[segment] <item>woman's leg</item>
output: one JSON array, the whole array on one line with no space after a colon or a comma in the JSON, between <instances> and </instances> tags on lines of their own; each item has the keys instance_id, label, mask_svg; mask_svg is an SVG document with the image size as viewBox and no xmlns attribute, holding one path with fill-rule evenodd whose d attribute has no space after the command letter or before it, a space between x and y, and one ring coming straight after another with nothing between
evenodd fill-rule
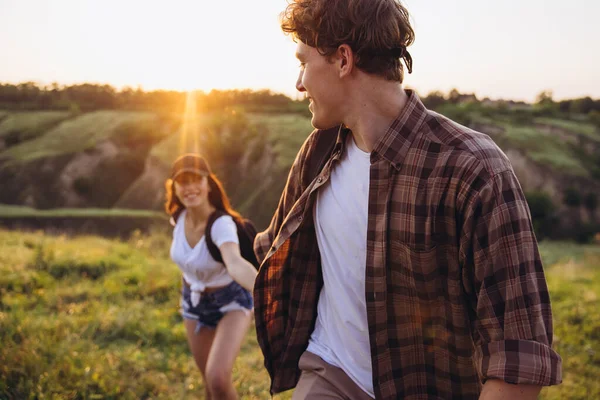
<instances>
[{"instance_id":1,"label":"woman's leg","mask_svg":"<svg viewBox=\"0 0 600 400\"><path fill-rule=\"evenodd\" d=\"M217 326L214 339L206 365L206 382L213 399L226 400L238 399L236 391L232 383L232 372L233 366L251 322L252 314L239 310L227 312L219 322Z\"/></svg>"},{"instance_id":2,"label":"woman's leg","mask_svg":"<svg viewBox=\"0 0 600 400\"><path fill-rule=\"evenodd\" d=\"M216 332L214 328L204 327L196 334L195 332L197 324L197 320L185 319L184 321L187 334L187 338L194 360L200 371L204 380L205 392L205 397L207 400L211 400L206 377L206 367L208 358Z\"/></svg>"}]
</instances>

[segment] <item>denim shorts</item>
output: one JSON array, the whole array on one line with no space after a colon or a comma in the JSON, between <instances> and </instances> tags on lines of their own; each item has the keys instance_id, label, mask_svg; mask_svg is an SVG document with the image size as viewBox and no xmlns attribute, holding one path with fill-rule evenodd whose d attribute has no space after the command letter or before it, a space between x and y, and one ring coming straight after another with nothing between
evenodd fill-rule
<instances>
[{"instance_id":1,"label":"denim shorts","mask_svg":"<svg viewBox=\"0 0 600 400\"><path fill-rule=\"evenodd\" d=\"M240 310L248 314L253 308L253 300L251 294L234 280L232 283L216 291L202 294L199 303L194 307L191 301L191 291L189 286L184 283L182 287L181 306L181 313L184 318L198 321L196 332L202 327L206 327L215 328L226 312Z\"/></svg>"}]
</instances>

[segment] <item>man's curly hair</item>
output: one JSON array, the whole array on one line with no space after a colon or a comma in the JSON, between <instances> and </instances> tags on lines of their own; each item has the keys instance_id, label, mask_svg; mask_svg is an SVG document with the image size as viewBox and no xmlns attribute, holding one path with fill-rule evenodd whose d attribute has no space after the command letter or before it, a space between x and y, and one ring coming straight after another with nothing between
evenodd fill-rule
<instances>
[{"instance_id":1,"label":"man's curly hair","mask_svg":"<svg viewBox=\"0 0 600 400\"><path fill-rule=\"evenodd\" d=\"M322 55L331 56L341 44L348 44L357 57L356 66L365 72L382 76L389 80L403 82L403 59L410 74L412 70L412 59L406 48L413 43L415 36L409 20L409 13L399 1L393 0L293 0L281 15L281 29L308 46L315 47Z\"/></svg>"}]
</instances>

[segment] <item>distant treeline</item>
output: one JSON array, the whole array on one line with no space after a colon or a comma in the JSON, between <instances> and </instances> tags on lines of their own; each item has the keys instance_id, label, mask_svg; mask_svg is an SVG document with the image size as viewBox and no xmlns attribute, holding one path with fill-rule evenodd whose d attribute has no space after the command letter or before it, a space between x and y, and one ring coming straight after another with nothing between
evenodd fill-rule
<instances>
[{"instance_id":1,"label":"distant treeline","mask_svg":"<svg viewBox=\"0 0 600 400\"><path fill-rule=\"evenodd\" d=\"M0 84L0 109L21 110L64 110L85 112L89 111L113 109L118 110L140 110L174 112L181 112L194 103L188 102L188 92L163 90L147 91L128 87L118 90L109 85L90 84L60 85L55 83L47 86L41 86L33 82L27 82L18 84ZM243 107L248 110L258 109L264 112L296 112L303 113L307 112L307 103L303 101L295 101L284 95L267 90L213 90L208 93L200 91L194 91L194 102L199 111L209 111L232 107Z\"/></svg>"},{"instance_id":2,"label":"distant treeline","mask_svg":"<svg viewBox=\"0 0 600 400\"><path fill-rule=\"evenodd\" d=\"M180 112L186 108L188 94L186 92L162 90L148 91L128 87L118 90L109 85L92 84L60 85L56 83L44 86L31 82L16 84L0 84L0 109L23 110L55 110L88 111L107 109ZM543 114L600 114L600 100L589 97L554 101L550 91L544 91L539 94L534 104L505 100L478 99L475 94L464 94L453 88L447 95L435 90L422 98L427 107L436 109L444 105L475 103L492 108L511 110L530 107ZM249 111L259 110L265 112L294 112L308 114L307 101L294 100L285 95L267 90L245 90L213 90L209 92L195 91L195 104L199 111L209 111L232 107L243 107Z\"/></svg>"},{"instance_id":3,"label":"distant treeline","mask_svg":"<svg viewBox=\"0 0 600 400\"><path fill-rule=\"evenodd\" d=\"M553 93L550 91L543 91L539 93L534 104L530 104L521 101L505 100L492 100L488 98L478 99L476 95L471 93L460 93L457 89L453 89L446 95L439 91L435 91L428 94L423 100L427 107L434 109L445 104L476 103L481 103L496 108L501 108L515 109L533 107L539 111L547 113L582 114L589 114L593 112L600 113L600 99L593 99L588 96L580 98L562 100L558 101L553 100Z\"/></svg>"},{"instance_id":4,"label":"distant treeline","mask_svg":"<svg viewBox=\"0 0 600 400\"><path fill-rule=\"evenodd\" d=\"M528 103L520 101L506 100L493 100L488 98L478 99L476 95L471 93L461 93L454 89L447 94L437 91L432 92L422 99L427 108L437 111L463 125L470 126L474 123L473 117L477 115L487 117L500 117L517 125L529 125L538 117L552 117L567 120L592 123L600 130L600 99L593 99L589 96L580 98L557 101L553 99L551 90L539 93L534 103Z\"/></svg>"}]
</instances>

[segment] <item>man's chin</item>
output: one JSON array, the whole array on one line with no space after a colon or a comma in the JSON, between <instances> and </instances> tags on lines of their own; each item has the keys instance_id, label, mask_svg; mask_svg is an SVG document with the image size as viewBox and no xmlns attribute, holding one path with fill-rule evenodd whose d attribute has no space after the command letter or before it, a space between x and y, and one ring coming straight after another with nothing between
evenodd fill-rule
<instances>
[{"instance_id":1,"label":"man's chin","mask_svg":"<svg viewBox=\"0 0 600 400\"><path fill-rule=\"evenodd\" d=\"M316 129L321 130L326 130L337 126L341 124L341 122L336 123L335 121L324 121L315 117L314 113L311 122L312 126Z\"/></svg>"}]
</instances>

